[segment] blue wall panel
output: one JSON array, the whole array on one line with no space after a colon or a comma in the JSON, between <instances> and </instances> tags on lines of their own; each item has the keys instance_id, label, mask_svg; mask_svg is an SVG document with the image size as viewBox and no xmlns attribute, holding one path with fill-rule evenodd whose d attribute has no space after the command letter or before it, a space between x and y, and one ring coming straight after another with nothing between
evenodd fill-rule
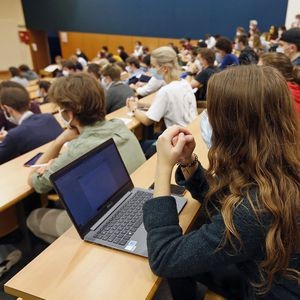
<instances>
[{"instance_id":1,"label":"blue wall panel","mask_svg":"<svg viewBox=\"0 0 300 300\"><path fill-rule=\"evenodd\" d=\"M284 25L288 0L126 0L22 0L27 28L49 31L71 31L131 35L178 38L189 36L194 39L200 39L205 33L220 34L230 37L234 36L235 28L240 25L247 28L250 19L257 19L261 30L266 32L271 24Z\"/></svg>"}]
</instances>

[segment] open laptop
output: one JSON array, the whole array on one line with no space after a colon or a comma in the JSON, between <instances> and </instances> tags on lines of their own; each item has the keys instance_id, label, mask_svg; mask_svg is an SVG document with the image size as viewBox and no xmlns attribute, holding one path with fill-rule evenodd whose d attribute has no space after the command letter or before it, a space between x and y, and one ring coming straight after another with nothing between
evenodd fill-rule
<instances>
[{"instance_id":1,"label":"open laptop","mask_svg":"<svg viewBox=\"0 0 300 300\"><path fill-rule=\"evenodd\" d=\"M109 140L85 154L49 177L54 186L80 236L83 240L117 249L127 252L147 257L146 232L143 225L142 207L145 202L153 197L152 190L138 188L134 188L133 184L113 139ZM175 197L177 205L178 212L180 212L186 203L186 199L179 197Z\"/></svg>"}]
</instances>

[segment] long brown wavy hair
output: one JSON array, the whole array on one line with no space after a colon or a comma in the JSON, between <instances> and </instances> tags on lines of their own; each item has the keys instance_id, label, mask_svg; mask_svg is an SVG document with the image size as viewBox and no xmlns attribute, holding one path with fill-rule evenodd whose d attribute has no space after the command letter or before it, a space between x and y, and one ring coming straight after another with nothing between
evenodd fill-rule
<instances>
[{"instance_id":1,"label":"long brown wavy hair","mask_svg":"<svg viewBox=\"0 0 300 300\"><path fill-rule=\"evenodd\" d=\"M225 225L224 239L220 248L229 242L235 251L239 251L234 241L238 240L241 248L243 243L233 221L234 210L246 195L254 212L260 223L262 213L266 213L271 216L271 223L267 230L264 247L266 252L264 260L259 263L259 271L261 275L261 282L253 284L259 293L265 293L270 289L276 275L281 275L300 281L300 270L292 270L288 267L292 253L300 253L300 230L298 221L300 209L300 147L299 124L294 111L293 102L286 82L281 74L273 68L266 66L256 66L252 65L230 68L215 75L211 78L208 85L207 106L209 119L213 130L212 145L208 153L209 161L207 176L210 188L206 200L208 205L211 199L217 200ZM255 186L257 192L257 199L250 199L249 190Z\"/></svg>"}]
</instances>

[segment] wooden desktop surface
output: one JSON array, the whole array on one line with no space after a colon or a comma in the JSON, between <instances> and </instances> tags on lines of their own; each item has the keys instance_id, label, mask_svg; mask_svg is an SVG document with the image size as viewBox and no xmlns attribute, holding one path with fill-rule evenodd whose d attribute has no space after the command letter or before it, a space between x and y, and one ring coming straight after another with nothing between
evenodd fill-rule
<instances>
[{"instance_id":1,"label":"wooden desktop surface","mask_svg":"<svg viewBox=\"0 0 300 300\"><path fill-rule=\"evenodd\" d=\"M101 246L83 242L77 233L73 226L9 281L5 285L5 292L26 299L62 299L66 300L71 299L129 299L151 299L159 285L160 279L151 272L147 259ZM156 154L131 175L135 186L148 188L154 179L156 160ZM191 198L190 194L186 192L185 196L189 201L180 215L180 224L184 232L188 229L198 212L200 207L199 203ZM193 123L188 126L196 138L197 145L195 150L204 168L208 165L206 146L200 137L199 129L199 116Z\"/></svg>"}]
</instances>

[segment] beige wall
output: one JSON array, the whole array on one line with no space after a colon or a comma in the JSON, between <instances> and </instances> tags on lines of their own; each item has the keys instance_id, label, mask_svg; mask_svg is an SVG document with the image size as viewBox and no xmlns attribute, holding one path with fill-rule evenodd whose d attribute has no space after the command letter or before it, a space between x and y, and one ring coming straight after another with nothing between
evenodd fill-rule
<instances>
[{"instance_id":1,"label":"beige wall","mask_svg":"<svg viewBox=\"0 0 300 300\"><path fill-rule=\"evenodd\" d=\"M288 30L290 28L291 24L294 20L295 19L295 15L300 14L300 0L289 0L288 3L287 13L286 18L286 22L285 24Z\"/></svg>"},{"instance_id":2,"label":"beige wall","mask_svg":"<svg viewBox=\"0 0 300 300\"><path fill-rule=\"evenodd\" d=\"M21 0L0 0L0 39L1 43L0 50L0 70L5 70L11 66L18 66L23 63L24 63L32 67L32 62L31 57L30 50L29 46L19 41L18 32L19 30L23 30L25 27L21 28L17 26L24 26L25 22L21 2Z\"/></svg>"}]
</instances>

